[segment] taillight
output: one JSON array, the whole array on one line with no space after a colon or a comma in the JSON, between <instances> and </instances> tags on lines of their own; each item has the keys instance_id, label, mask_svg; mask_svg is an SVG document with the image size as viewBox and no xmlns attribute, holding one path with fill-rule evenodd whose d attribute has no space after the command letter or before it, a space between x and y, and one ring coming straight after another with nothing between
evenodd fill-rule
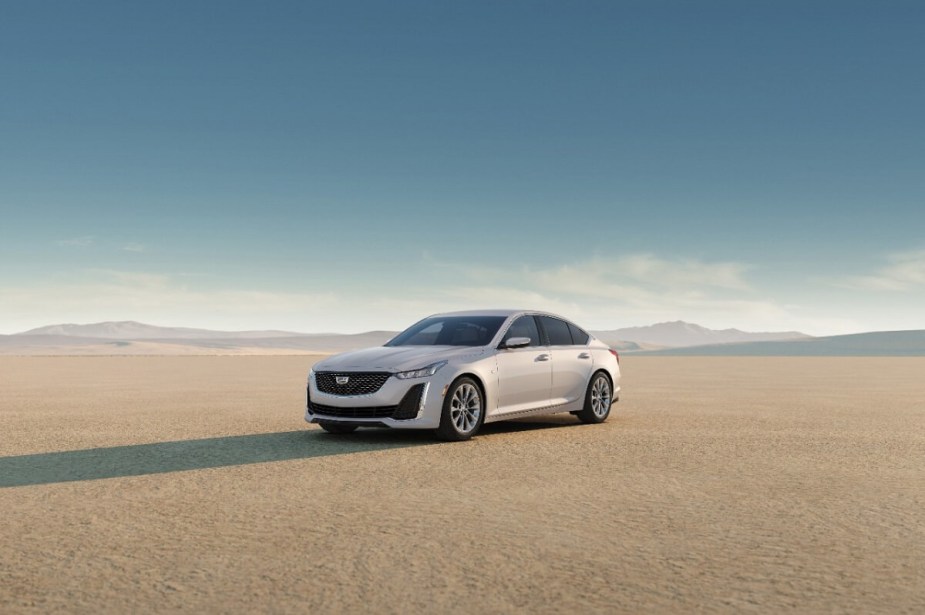
<instances>
[{"instance_id":1,"label":"taillight","mask_svg":"<svg viewBox=\"0 0 925 615\"><path fill-rule=\"evenodd\" d=\"M609 352L614 356L618 363L618 365L620 361L620 357L617 351L613 349L609 349Z\"/></svg>"}]
</instances>

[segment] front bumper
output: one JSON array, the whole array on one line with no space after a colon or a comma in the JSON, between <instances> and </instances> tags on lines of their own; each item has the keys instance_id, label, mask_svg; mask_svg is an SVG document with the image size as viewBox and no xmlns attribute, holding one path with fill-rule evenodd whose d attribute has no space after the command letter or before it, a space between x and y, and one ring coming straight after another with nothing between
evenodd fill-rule
<instances>
[{"instance_id":1,"label":"front bumper","mask_svg":"<svg viewBox=\"0 0 925 615\"><path fill-rule=\"evenodd\" d=\"M374 393L365 395L338 395L322 392L318 388L313 371L307 384L307 392L305 420L311 424L322 421L341 422L360 425L379 426L401 429L433 429L438 427L442 408L444 383L437 378L400 380L394 377L389 377L379 390Z\"/></svg>"}]
</instances>

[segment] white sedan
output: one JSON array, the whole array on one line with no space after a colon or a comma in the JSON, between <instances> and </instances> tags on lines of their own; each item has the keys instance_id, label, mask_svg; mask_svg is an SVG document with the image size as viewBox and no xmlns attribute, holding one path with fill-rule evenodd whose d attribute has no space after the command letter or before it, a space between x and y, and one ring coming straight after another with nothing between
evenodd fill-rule
<instances>
[{"instance_id":1,"label":"white sedan","mask_svg":"<svg viewBox=\"0 0 925 615\"><path fill-rule=\"evenodd\" d=\"M620 393L619 354L574 324L558 316L537 311L491 310L439 314L423 319L381 346L329 356L314 365L308 376L305 420L333 433L350 433L359 427L372 426L406 429L434 429L441 440L464 440L476 435L482 424L512 418L569 412L585 423L605 422Z\"/></svg>"}]
</instances>

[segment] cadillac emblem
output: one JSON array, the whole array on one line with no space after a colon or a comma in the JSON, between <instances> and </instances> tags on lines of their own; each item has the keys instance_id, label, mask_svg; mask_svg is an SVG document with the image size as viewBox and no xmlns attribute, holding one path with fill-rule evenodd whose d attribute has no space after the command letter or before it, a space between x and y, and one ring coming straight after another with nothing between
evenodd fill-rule
<instances>
[{"instance_id":1,"label":"cadillac emblem","mask_svg":"<svg viewBox=\"0 0 925 615\"><path fill-rule=\"evenodd\" d=\"M335 380L338 385L344 385L348 384L349 380L349 376L337 376L336 375Z\"/></svg>"}]
</instances>

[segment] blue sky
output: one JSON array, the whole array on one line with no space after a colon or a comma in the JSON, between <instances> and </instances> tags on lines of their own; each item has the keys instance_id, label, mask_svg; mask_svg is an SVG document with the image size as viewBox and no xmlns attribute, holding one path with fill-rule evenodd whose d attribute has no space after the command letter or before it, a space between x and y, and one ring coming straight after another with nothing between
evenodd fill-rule
<instances>
[{"instance_id":1,"label":"blue sky","mask_svg":"<svg viewBox=\"0 0 925 615\"><path fill-rule=\"evenodd\" d=\"M345 332L402 327L433 311L480 307L537 307L559 311L594 329L682 319L713 327L831 333L925 327L925 5L919 2L664 2L155 2L5 2L0 13L0 334L52 323L132 319L168 325Z\"/></svg>"}]
</instances>

